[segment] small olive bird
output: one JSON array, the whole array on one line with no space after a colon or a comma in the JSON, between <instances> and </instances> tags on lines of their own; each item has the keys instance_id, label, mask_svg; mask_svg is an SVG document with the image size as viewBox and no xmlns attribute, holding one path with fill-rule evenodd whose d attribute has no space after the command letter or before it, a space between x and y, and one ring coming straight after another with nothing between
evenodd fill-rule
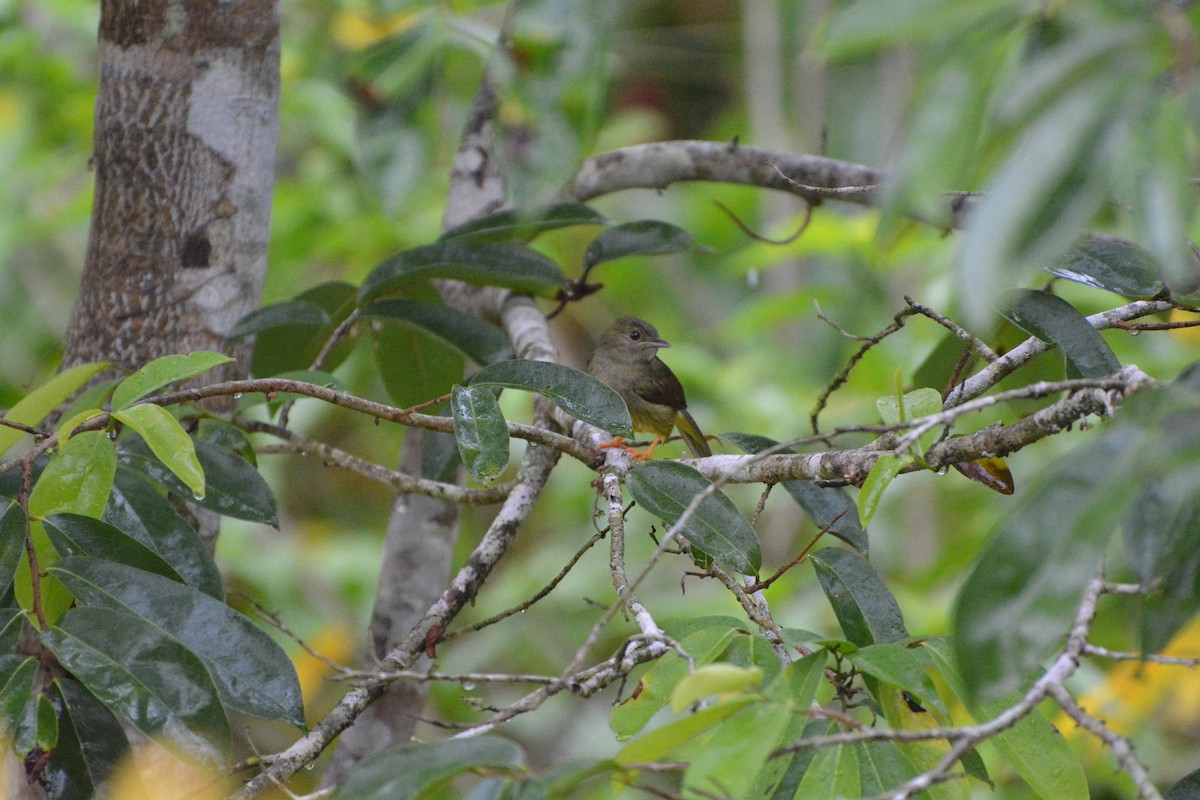
<instances>
[{"instance_id":1,"label":"small olive bird","mask_svg":"<svg viewBox=\"0 0 1200 800\"><path fill-rule=\"evenodd\" d=\"M619 437L601 447L621 447L641 457L649 457L658 444L670 437L673 427L678 429L693 457L704 457L713 455L704 436L687 409L683 388L674 374L658 356L658 349L671 347L649 323L636 318L624 317L616 321L601 337L587 367L588 373L607 384L621 396L629 410L634 430L652 433L656 436L645 453L633 450L622 444L623 438Z\"/></svg>"}]
</instances>

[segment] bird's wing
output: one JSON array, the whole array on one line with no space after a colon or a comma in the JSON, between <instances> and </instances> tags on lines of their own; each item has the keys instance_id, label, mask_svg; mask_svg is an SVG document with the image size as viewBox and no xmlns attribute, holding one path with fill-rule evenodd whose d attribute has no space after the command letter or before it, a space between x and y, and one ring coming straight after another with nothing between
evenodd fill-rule
<instances>
[{"instance_id":1,"label":"bird's wing","mask_svg":"<svg viewBox=\"0 0 1200 800\"><path fill-rule=\"evenodd\" d=\"M678 379L660 359L655 358L650 364L650 369L647 378L636 386L635 390L642 399L650 403L666 406L673 409L681 409L687 407L683 389Z\"/></svg>"}]
</instances>

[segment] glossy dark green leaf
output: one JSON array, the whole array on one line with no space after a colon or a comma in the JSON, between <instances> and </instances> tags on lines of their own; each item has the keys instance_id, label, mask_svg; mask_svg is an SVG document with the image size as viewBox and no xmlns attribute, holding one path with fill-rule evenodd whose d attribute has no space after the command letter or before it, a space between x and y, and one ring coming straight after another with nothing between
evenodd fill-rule
<instances>
[{"instance_id":1,"label":"glossy dark green leaf","mask_svg":"<svg viewBox=\"0 0 1200 800\"><path fill-rule=\"evenodd\" d=\"M210 552L198 535L175 509L167 498L154 489L146 478L125 466L118 469L109 503L104 514L104 520L140 542L163 558L184 581L195 588L218 599L225 598L220 574Z\"/></svg>"},{"instance_id":2,"label":"glossy dark green leaf","mask_svg":"<svg viewBox=\"0 0 1200 800\"><path fill-rule=\"evenodd\" d=\"M588 245L584 255L584 265L590 267L602 263L636 255L662 255L685 251L691 247L692 238L689 232L675 225L655 220L641 220L612 226L601 233Z\"/></svg>"},{"instance_id":3,"label":"glossy dark green leaf","mask_svg":"<svg viewBox=\"0 0 1200 800\"><path fill-rule=\"evenodd\" d=\"M810 560L847 640L862 648L872 644L898 641L909 637L898 603L879 575L867 561L853 552L837 548L825 548L811 555Z\"/></svg>"},{"instance_id":4,"label":"glossy dark green leaf","mask_svg":"<svg viewBox=\"0 0 1200 800\"><path fill-rule=\"evenodd\" d=\"M297 296L294 301L315 306L324 312L328 320L325 324L297 323L282 324L257 331L252 362L252 374L257 377L276 375L286 372L309 369L326 344L335 327L345 320L356 306L356 287L344 282L328 282L311 288ZM356 344L356 338L347 336L328 354L323 366L324 370L333 371L344 361Z\"/></svg>"},{"instance_id":5,"label":"glossy dark green leaf","mask_svg":"<svg viewBox=\"0 0 1200 800\"><path fill-rule=\"evenodd\" d=\"M27 531L26 516L18 503L12 501L0 500L0 563L0 596L5 595L11 586L21 557L23 553Z\"/></svg>"},{"instance_id":6,"label":"glossy dark green leaf","mask_svg":"<svg viewBox=\"0 0 1200 800\"><path fill-rule=\"evenodd\" d=\"M200 375L219 365L231 362L232 358L222 353L209 351L196 351L186 354L176 354L160 357L147 364L122 381L116 388L112 396L112 409L117 410L124 409L154 391L169 384Z\"/></svg>"},{"instance_id":7,"label":"glossy dark green leaf","mask_svg":"<svg viewBox=\"0 0 1200 800\"><path fill-rule=\"evenodd\" d=\"M586 373L564 366L547 362L527 360L511 360L496 363L483 368L471 378L470 386L499 386L540 393L555 401L563 411L614 435L633 437L632 424L626 404L611 387Z\"/></svg>"},{"instance_id":8,"label":"glossy dark green leaf","mask_svg":"<svg viewBox=\"0 0 1200 800\"><path fill-rule=\"evenodd\" d=\"M527 247L513 244L498 244L461 238L442 241L404 251L384 261L368 275L358 293L359 304L365 304L415 281L443 278L452 278L478 285L500 286L535 295L550 296L569 287L569 282L562 270L551 259Z\"/></svg>"},{"instance_id":9,"label":"glossy dark green leaf","mask_svg":"<svg viewBox=\"0 0 1200 800\"><path fill-rule=\"evenodd\" d=\"M19 643L23 627L27 624L23 609L17 607L0 608L0 653L15 652Z\"/></svg>"},{"instance_id":10,"label":"glossy dark green leaf","mask_svg":"<svg viewBox=\"0 0 1200 800\"><path fill-rule=\"evenodd\" d=\"M393 299L377 301L363 307L360 316L367 319L374 318L401 320L421 327L452 345L481 366L512 357L512 347L506 335L496 327L481 319L431 302L408 299Z\"/></svg>"},{"instance_id":11,"label":"glossy dark green leaf","mask_svg":"<svg viewBox=\"0 0 1200 800\"><path fill-rule=\"evenodd\" d=\"M230 707L251 715L304 725L303 702L294 666L276 642L248 619L216 599L184 585L119 564L74 556L59 562L52 570L82 604L113 609L134 615L163 634L185 645L208 668L224 702Z\"/></svg>"},{"instance_id":12,"label":"glossy dark green leaf","mask_svg":"<svg viewBox=\"0 0 1200 800\"><path fill-rule=\"evenodd\" d=\"M190 491L193 497L202 497L205 492L205 473L198 460L192 440L176 418L164 408L151 404L142 404L112 413L113 417L137 433L163 465L167 467Z\"/></svg>"},{"instance_id":13,"label":"glossy dark green leaf","mask_svg":"<svg viewBox=\"0 0 1200 800\"><path fill-rule=\"evenodd\" d=\"M172 493L186 500L224 515L274 526L278 524L275 500L265 481L256 469L240 456L227 448L201 440L194 440L197 457L206 476L206 492L203 498L198 498L184 485L154 456L144 441L136 436L121 442L119 452L121 463L147 474L164 485Z\"/></svg>"},{"instance_id":14,"label":"glossy dark green leaf","mask_svg":"<svg viewBox=\"0 0 1200 800\"><path fill-rule=\"evenodd\" d=\"M1132 298L1147 298L1159 294L1164 288L1154 258L1149 253L1133 244L1122 240L1086 237L1061 258L1049 265L1046 270L1059 277Z\"/></svg>"},{"instance_id":15,"label":"glossy dark green leaf","mask_svg":"<svg viewBox=\"0 0 1200 800\"><path fill-rule=\"evenodd\" d=\"M41 633L41 640L65 668L114 713L126 719L146 735L176 747L189 755L222 762L231 748L230 727L211 679L197 656L141 618L129 613L102 608L85 607L71 609L60 621L59 625Z\"/></svg>"},{"instance_id":16,"label":"glossy dark green leaf","mask_svg":"<svg viewBox=\"0 0 1200 800\"><path fill-rule=\"evenodd\" d=\"M1122 526L1125 550L1131 567L1144 587L1158 585L1189 555L1200 550L1200 476L1193 470L1184 469L1169 472L1145 483L1135 501L1130 504L1122 519Z\"/></svg>"},{"instance_id":17,"label":"glossy dark green leaf","mask_svg":"<svg viewBox=\"0 0 1200 800\"><path fill-rule=\"evenodd\" d=\"M59 734L57 716L53 706L45 694L40 694L37 699L36 706L37 731L36 735L37 747L46 752L52 751L57 745Z\"/></svg>"},{"instance_id":18,"label":"glossy dark green leaf","mask_svg":"<svg viewBox=\"0 0 1200 800\"><path fill-rule=\"evenodd\" d=\"M102 430L82 433L73 437L53 455L34 487L29 499L29 513L38 518L59 511L70 511L100 517L109 495L117 462L113 443Z\"/></svg>"},{"instance_id":19,"label":"glossy dark green leaf","mask_svg":"<svg viewBox=\"0 0 1200 800\"><path fill-rule=\"evenodd\" d=\"M1006 517L961 590L956 611L956 644L960 664L970 692L986 701L1018 691L1067 632L1086 584L1096 574L1123 508L1139 487L1139 482L1131 479L1134 457L1141 433L1131 426L1114 425L1058 463L1036 488L1025 494Z\"/></svg>"},{"instance_id":20,"label":"glossy dark green leaf","mask_svg":"<svg viewBox=\"0 0 1200 800\"><path fill-rule=\"evenodd\" d=\"M492 389L485 386L470 388L455 386L452 391L451 406L459 452L472 477L482 483L490 482L500 475L507 466L509 457L509 442L507 424Z\"/></svg>"},{"instance_id":21,"label":"glossy dark green leaf","mask_svg":"<svg viewBox=\"0 0 1200 800\"><path fill-rule=\"evenodd\" d=\"M470 771L485 770L518 773L524 769L525 761L524 754L516 744L502 738L490 736L409 745L388 749L365 759L350 771L333 792L333 800L413 800L452 777Z\"/></svg>"},{"instance_id":22,"label":"glossy dark green leaf","mask_svg":"<svg viewBox=\"0 0 1200 800\"><path fill-rule=\"evenodd\" d=\"M719 491L704 498L684 524L680 534L693 548L701 551L722 567L746 575L756 575L761 565L761 548L756 532L731 500ZM711 486L711 481L689 466L675 461L652 461L636 466L626 477L627 486L640 505L669 525L675 525L696 494Z\"/></svg>"},{"instance_id":23,"label":"glossy dark green leaf","mask_svg":"<svg viewBox=\"0 0 1200 800\"><path fill-rule=\"evenodd\" d=\"M545 231L580 225L607 225L609 220L605 216L585 205L579 204L560 204L542 208L525 210L507 209L463 224L443 233L440 239L445 240L463 238L481 241L526 241Z\"/></svg>"},{"instance_id":24,"label":"glossy dark green leaf","mask_svg":"<svg viewBox=\"0 0 1200 800\"><path fill-rule=\"evenodd\" d=\"M421 327L404 322L387 322L371 328L371 337L379 373L393 403L402 408L408 408L437 398L450 392L452 386L462 380L466 361L457 349Z\"/></svg>"},{"instance_id":25,"label":"glossy dark green leaf","mask_svg":"<svg viewBox=\"0 0 1200 800\"><path fill-rule=\"evenodd\" d=\"M118 528L96 519L80 515L65 513L50 516L43 520L45 530L55 548L62 557L74 555L91 557L119 563L147 571L175 581L182 581L180 577L160 555L144 544Z\"/></svg>"},{"instance_id":26,"label":"glossy dark green leaf","mask_svg":"<svg viewBox=\"0 0 1200 800\"><path fill-rule=\"evenodd\" d=\"M1193 550L1188 552L1167 571L1158 590L1144 600L1142 610L1143 616L1140 628L1142 650L1148 653L1159 652L1165 649L1176 633L1194 619L1200 606L1200 550Z\"/></svg>"},{"instance_id":27,"label":"glossy dark green leaf","mask_svg":"<svg viewBox=\"0 0 1200 800\"><path fill-rule=\"evenodd\" d=\"M864 556L868 554L869 544L867 532L860 522L856 503L844 488L818 486L811 481L782 481L781 486L804 510L817 527L845 542ZM729 441L749 453L756 453L778 444L775 440L752 434L724 433L719 437L724 441ZM791 454L790 448L778 452Z\"/></svg>"},{"instance_id":28,"label":"glossy dark green leaf","mask_svg":"<svg viewBox=\"0 0 1200 800\"><path fill-rule=\"evenodd\" d=\"M318 328L331 323L329 312L314 303L302 301L288 301L274 304L252 311L237 322L226 337L233 341L267 330L284 326L299 326L311 328Z\"/></svg>"},{"instance_id":29,"label":"glossy dark green leaf","mask_svg":"<svg viewBox=\"0 0 1200 800\"><path fill-rule=\"evenodd\" d=\"M54 680L48 697L58 715L59 727L58 743L43 772L48 797L52 800L68 800L96 797L115 770L130 753L128 743L120 724L110 711L75 680L62 678Z\"/></svg>"},{"instance_id":30,"label":"glossy dark green leaf","mask_svg":"<svg viewBox=\"0 0 1200 800\"><path fill-rule=\"evenodd\" d=\"M1004 315L1011 321L1032 335L1061 349L1068 361L1067 375L1072 378L1098 378L1108 376L1120 369L1120 363L1109 345L1081 313L1063 299L1043 292L1021 290L1011 294L1009 304L1003 310Z\"/></svg>"},{"instance_id":31,"label":"glossy dark green leaf","mask_svg":"<svg viewBox=\"0 0 1200 800\"><path fill-rule=\"evenodd\" d=\"M1187 774L1168 789L1164 796L1164 800L1200 800L1200 768Z\"/></svg>"},{"instance_id":32,"label":"glossy dark green leaf","mask_svg":"<svg viewBox=\"0 0 1200 800\"><path fill-rule=\"evenodd\" d=\"M9 654L0 656L0 726L12 737L14 751L23 755L33 747L36 729L26 717L34 699L38 668L37 660L30 657ZM19 738L17 732L23 733Z\"/></svg>"}]
</instances>

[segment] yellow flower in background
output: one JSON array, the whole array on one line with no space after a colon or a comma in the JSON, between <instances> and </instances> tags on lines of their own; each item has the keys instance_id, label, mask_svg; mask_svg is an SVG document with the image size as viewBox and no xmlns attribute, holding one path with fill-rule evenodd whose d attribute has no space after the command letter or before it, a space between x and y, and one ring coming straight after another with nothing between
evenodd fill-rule
<instances>
[{"instance_id":1,"label":"yellow flower in background","mask_svg":"<svg viewBox=\"0 0 1200 800\"><path fill-rule=\"evenodd\" d=\"M419 18L418 12L406 12L380 18L357 11L343 11L334 18L332 26L332 37L338 45L348 50L355 51L367 48L385 39L396 36L412 27Z\"/></svg>"}]
</instances>

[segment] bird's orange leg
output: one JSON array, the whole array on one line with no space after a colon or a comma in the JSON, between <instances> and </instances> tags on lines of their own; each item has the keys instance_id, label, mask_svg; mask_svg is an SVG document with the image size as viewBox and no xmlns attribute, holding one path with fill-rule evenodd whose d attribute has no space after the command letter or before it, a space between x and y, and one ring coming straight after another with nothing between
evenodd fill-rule
<instances>
[{"instance_id":1,"label":"bird's orange leg","mask_svg":"<svg viewBox=\"0 0 1200 800\"><path fill-rule=\"evenodd\" d=\"M598 449L615 448L621 449L629 453L632 457L640 459L650 458L653 451L663 440L661 436L656 435L654 439L644 451L624 443L626 437L618 436L607 442L598 445Z\"/></svg>"}]
</instances>

